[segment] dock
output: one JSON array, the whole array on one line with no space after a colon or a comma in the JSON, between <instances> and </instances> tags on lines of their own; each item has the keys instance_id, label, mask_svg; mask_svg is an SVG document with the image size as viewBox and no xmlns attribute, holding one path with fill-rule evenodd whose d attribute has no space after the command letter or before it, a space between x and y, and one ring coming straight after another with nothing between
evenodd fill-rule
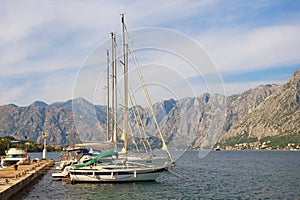
<instances>
[{"instance_id":1,"label":"dock","mask_svg":"<svg viewBox=\"0 0 300 200\"><path fill-rule=\"evenodd\" d=\"M15 166L8 166L10 167L0 169L0 199L2 200L6 200L10 198L17 193L28 186L30 184L39 177L44 174L51 168L55 165L53 160L39 160L41 161L33 162L28 165L18 165L16 170Z\"/></svg>"}]
</instances>

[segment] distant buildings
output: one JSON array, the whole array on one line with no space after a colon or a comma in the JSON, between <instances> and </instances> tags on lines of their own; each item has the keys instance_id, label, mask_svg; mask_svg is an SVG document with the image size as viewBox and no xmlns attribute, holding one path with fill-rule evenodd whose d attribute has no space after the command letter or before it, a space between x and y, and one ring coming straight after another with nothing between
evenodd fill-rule
<instances>
[{"instance_id":1,"label":"distant buildings","mask_svg":"<svg viewBox=\"0 0 300 200\"><path fill-rule=\"evenodd\" d=\"M300 144L290 143L288 143L288 145L283 147L278 145L277 146L273 146L269 143L271 143L271 141L262 142L262 143L259 141L255 141L257 142L245 143L235 144L234 146L226 145L227 146L223 146L220 148L227 150L300 150Z\"/></svg>"}]
</instances>

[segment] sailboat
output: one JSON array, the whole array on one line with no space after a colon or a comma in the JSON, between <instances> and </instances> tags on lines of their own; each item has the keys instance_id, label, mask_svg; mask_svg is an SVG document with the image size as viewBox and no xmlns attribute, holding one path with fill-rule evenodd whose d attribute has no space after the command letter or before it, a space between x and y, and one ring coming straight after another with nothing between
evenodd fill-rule
<instances>
[{"instance_id":1,"label":"sailboat","mask_svg":"<svg viewBox=\"0 0 300 200\"><path fill-rule=\"evenodd\" d=\"M149 155L132 154L128 152L128 134L129 130L128 115L128 104L129 100L128 91L128 44L125 43L125 31L124 14L121 14L122 32L122 46L123 58L121 62L124 67L123 71L124 79L124 126L122 138L124 143L122 151L118 152L117 145L117 114L116 110L117 106L116 95L117 95L116 84L116 55L115 34L111 32L112 42L112 114L113 112L112 121L112 136L110 140L114 145L114 149L100 153L87 162L80 164L73 164L68 170L71 182L123 182L146 181L153 181L163 172L168 170L170 159L172 162L172 157L168 150L167 151L169 158ZM159 130L164 149L167 149L164 139L163 139L161 131ZM110 130L108 122L107 124L107 135ZM158 128L159 129L157 121L155 120ZM109 114L109 105L107 111ZM142 87L146 87L144 83ZM110 103L108 99L106 103Z\"/></svg>"}]
</instances>

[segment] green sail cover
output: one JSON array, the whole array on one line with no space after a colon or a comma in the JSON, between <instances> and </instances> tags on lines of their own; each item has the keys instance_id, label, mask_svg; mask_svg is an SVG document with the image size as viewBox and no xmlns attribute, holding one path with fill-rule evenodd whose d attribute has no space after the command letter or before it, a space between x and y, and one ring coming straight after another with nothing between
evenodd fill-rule
<instances>
[{"instance_id":1,"label":"green sail cover","mask_svg":"<svg viewBox=\"0 0 300 200\"><path fill-rule=\"evenodd\" d=\"M85 163L81 164L76 164L75 167L77 169L79 168L88 166L93 164L98 161L98 160L102 158L111 156L115 154L113 150L109 150L111 151L107 151L99 154L95 157L89 161Z\"/></svg>"}]
</instances>

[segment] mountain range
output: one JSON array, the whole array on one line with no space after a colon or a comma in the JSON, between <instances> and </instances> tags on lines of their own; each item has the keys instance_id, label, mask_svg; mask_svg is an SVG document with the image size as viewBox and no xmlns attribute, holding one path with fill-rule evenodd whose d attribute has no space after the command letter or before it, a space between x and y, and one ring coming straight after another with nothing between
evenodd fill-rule
<instances>
[{"instance_id":1,"label":"mountain range","mask_svg":"<svg viewBox=\"0 0 300 200\"><path fill-rule=\"evenodd\" d=\"M249 138L259 140L265 138L287 135L300 134L300 69L292 75L287 83L262 85L239 94L228 96L206 93L196 97L189 97L177 100L171 99L161 101L153 104L153 109L160 129L170 149L180 149L189 147L196 148L209 148L218 142L233 141L233 138ZM28 106L20 107L13 104L0 106L0 136L12 136L19 139L42 142L42 132L46 132L48 136L47 140L49 144L65 146L87 141L103 141L111 138L107 134L107 107L102 105L94 105L83 98L78 98L64 102L57 102L49 105L41 101L37 101ZM159 131L153 118L151 109L136 105L129 108L130 135L132 140L140 140L141 146L146 137L153 148L161 145L158 139ZM118 108L118 136L121 137L123 120L123 108ZM111 125L111 116L108 121Z\"/></svg>"}]
</instances>

